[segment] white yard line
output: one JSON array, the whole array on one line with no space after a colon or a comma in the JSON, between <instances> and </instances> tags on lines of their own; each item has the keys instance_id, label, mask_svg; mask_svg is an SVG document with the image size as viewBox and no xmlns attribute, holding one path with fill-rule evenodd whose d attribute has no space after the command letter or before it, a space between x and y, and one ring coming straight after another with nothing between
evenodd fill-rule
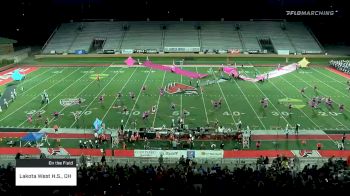
<instances>
[{"instance_id":1,"label":"white yard line","mask_svg":"<svg viewBox=\"0 0 350 196\"><path fill-rule=\"evenodd\" d=\"M207 123L208 125L209 123L209 121L207 112L205 103L203 94L204 93L200 92L202 99L204 109L206 117ZM196 66L196 71L198 74L198 70ZM197 89L197 91L200 91L200 89Z\"/></svg>"},{"instance_id":2,"label":"white yard line","mask_svg":"<svg viewBox=\"0 0 350 196\"><path fill-rule=\"evenodd\" d=\"M68 89L74 84L78 81L87 74L83 74L85 75L82 75L79 79L74 81L75 82L70 83L70 85L66 86L63 90L52 99L50 99L50 103L51 102L53 101L57 98L64 92ZM21 124L18 125L18 127L20 127L28 120L24 120ZM43 106L39 109L39 111L47 106L48 105L45 105ZM79 68L75 71L77 71L81 68ZM58 82L59 84L59 81Z\"/></svg>"},{"instance_id":3,"label":"white yard line","mask_svg":"<svg viewBox=\"0 0 350 196\"><path fill-rule=\"evenodd\" d=\"M140 96L142 92L142 88L145 84L151 72L151 69L148 70L150 70L145 80L144 81L144 82L141 87L137 98L134 104L132 110L131 108L130 113L128 117L126 122L125 123L125 128L126 128L128 124L127 124L130 119L131 115L132 115L133 111L135 108L139 98L140 98Z\"/></svg>"},{"instance_id":4,"label":"white yard line","mask_svg":"<svg viewBox=\"0 0 350 196\"><path fill-rule=\"evenodd\" d=\"M241 92L247 102L257 117L257 118L260 122L264 129L267 130L264 124L261 119L252 105L243 91L235 79L233 79L238 88Z\"/></svg>"},{"instance_id":5,"label":"white yard line","mask_svg":"<svg viewBox=\"0 0 350 196\"><path fill-rule=\"evenodd\" d=\"M305 81L301 78L297 76L292 74L293 76L299 79L299 81L302 81L307 85L311 87L312 87L309 83ZM332 115L332 118L338 122L338 123L342 125L347 129L349 129L349 127L344 125L344 124L334 117ZM322 92L320 90L317 91ZM334 103L336 103L335 100Z\"/></svg>"},{"instance_id":6,"label":"white yard line","mask_svg":"<svg viewBox=\"0 0 350 196\"><path fill-rule=\"evenodd\" d=\"M310 75L325 85L332 89L333 89L346 96L349 96L349 94L343 92L338 90L339 89L334 88L330 86L326 83L325 83L311 74ZM322 74L324 75L323 72ZM316 70L315 68L314 70ZM344 90L345 92L345 89Z\"/></svg>"},{"instance_id":7,"label":"white yard line","mask_svg":"<svg viewBox=\"0 0 350 196\"><path fill-rule=\"evenodd\" d=\"M320 128L307 114L301 109L298 110L303 113L303 115L307 117L319 130ZM277 87L273 82L269 81L269 83L273 85L278 91L286 97L288 97L285 93L280 90L281 89ZM291 84L286 80L283 78L283 75L281 78L292 86L298 90L295 86Z\"/></svg>"},{"instance_id":8,"label":"white yard line","mask_svg":"<svg viewBox=\"0 0 350 196\"><path fill-rule=\"evenodd\" d=\"M220 83L217 82L218 85L222 95L225 101L229 111L234 123L235 127L238 128L237 124L236 123L235 119L233 115L233 113L227 101L226 97L223 92L222 87L221 89ZM215 80L217 79L214 71L213 74L215 78Z\"/></svg>"},{"instance_id":9,"label":"white yard line","mask_svg":"<svg viewBox=\"0 0 350 196\"><path fill-rule=\"evenodd\" d=\"M153 121L152 126L153 128L155 125L155 121L158 113L159 107L158 108L161 96L160 93L157 101L156 110ZM167 72L164 72L163 78L161 86L161 88L163 88L165 79L165 76ZM166 90L165 88L164 91Z\"/></svg>"},{"instance_id":10,"label":"white yard line","mask_svg":"<svg viewBox=\"0 0 350 196\"><path fill-rule=\"evenodd\" d=\"M131 75L119 91L120 92L124 91L123 90L129 82L130 80L133 76L136 71L137 70L138 70L138 66L137 68L136 67ZM101 120L103 121L104 119L107 115L110 110L113 106L117 99L118 98L115 98L111 105L105 113Z\"/></svg>"},{"instance_id":11,"label":"white yard line","mask_svg":"<svg viewBox=\"0 0 350 196\"><path fill-rule=\"evenodd\" d=\"M88 80L91 82L87 85L76 95L75 96L74 98L79 98L77 97L85 91L85 89L86 89L92 84L96 81L94 80ZM66 108L69 108L67 107L63 107L59 112L59 113L63 112ZM101 73L101 74L108 70L110 68L108 67L102 72ZM54 117L50 119L49 123L51 123L54 118ZM95 95L88 95L92 97L97 96ZM87 96L86 94L85 96Z\"/></svg>"},{"instance_id":12,"label":"white yard line","mask_svg":"<svg viewBox=\"0 0 350 196\"><path fill-rule=\"evenodd\" d=\"M18 85L17 84L17 88L22 86L26 84L33 79L34 79L42 75L47 73L48 72L54 68L49 68L51 69L48 69L42 73L39 74L31 78L23 80L25 81L23 82ZM25 92L28 90L24 89L24 93ZM28 91L30 89L29 87Z\"/></svg>"},{"instance_id":13,"label":"white yard line","mask_svg":"<svg viewBox=\"0 0 350 196\"><path fill-rule=\"evenodd\" d=\"M117 75L119 75L120 72L119 72L115 74L112 78L100 91L89 104L90 105L87 105L83 111L81 113L78 118L79 120L80 118L90 106L94 103L98 96L99 95L103 92L106 87L112 82ZM72 124L71 124L69 128L72 128L73 126L77 121L76 118ZM106 70L104 72L108 70L110 67L108 66ZM94 82L89 83L91 84Z\"/></svg>"},{"instance_id":14,"label":"white yard line","mask_svg":"<svg viewBox=\"0 0 350 196\"><path fill-rule=\"evenodd\" d=\"M292 124L290 123L289 122L281 113L277 108L272 102L273 101L269 101L271 104L280 115L284 120L287 124ZM268 98L266 95L259 87L256 83L257 82L253 82L254 84L264 97ZM251 62L250 64L252 65Z\"/></svg>"},{"instance_id":15,"label":"white yard line","mask_svg":"<svg viewBox=\"0 0 350 196\"><path fill-rule=\"evenodd\" d=\"M347 87L349 86L345 83L340 82L337 80L331 77L326 74L322 73L322 72L317 70L317 68L315 68L311 69L331 79L331 81L325 81L328 82L336 82L345 86ZM338 75L341 77L343 76ZM333 73L332 71L331 73ZM335 72L334 74L336 74Z\"/></svg>"},{"instance_id":16,"label":"white yard line","mask_svg":"<svg viewBox=\"0 0 350 196\"><path fill-rule=\"evenodd\" d=\"M300 90L288 81L282 77L281 78L292 86L298 91ZM326 134L329 139L334 143L337 145L337 143L327 134ZM312 121L314 125L315 124L320 130L320 127L316 125L316 123L310 119L308 115L306 115L311 121L311 123ZM310 98L305 95L305 98L306 96L309 100ZM334 118L332 115L331 117L334 119ZM302 111L301 108L300 111Z\"/></svg>"},{"instance_id":17,"label":"white yard line","mask_svg":"<svg viewBox=\"0 0 350 196\"><path fill-rule=\"evenodd\" d=\"M183 93L181 93L180 98L180 116L182 116L183 112L182 113L183 107ZM181 76L181 81L180 79L182 85L182 74Z\"/></svg>"},{"instance_id":18,"label":"white yard line","mask_svg":"<svg viewBox=\"0 0 350 196\"><path fill-rule=\"evenodd\" d=\"M0 120L0 122L6 119L10 116L12 115L21 109L25 106L32 102L33 100L37 98L37 96L36 96L21 106L19 107L14 111L6 116ZM60 83L55 83L53 84L45 90L51 89L54 86ZM46 79L36 85L31 88L33 88L44 82L50 78L52 77L50 77ZM70 73L70 74L60 80L63 80L68 77L76 71L74 71ZM54 74L53 76L55 76Z\"/></svg>"}]
</instances>

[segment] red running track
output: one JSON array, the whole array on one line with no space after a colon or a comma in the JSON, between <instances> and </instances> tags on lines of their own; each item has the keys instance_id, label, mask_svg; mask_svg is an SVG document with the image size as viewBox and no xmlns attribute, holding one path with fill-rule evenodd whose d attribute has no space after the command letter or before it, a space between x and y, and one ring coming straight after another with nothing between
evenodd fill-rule
<instances>
[{"instance_id":1,"label":"red running track","mask_svg":"<svg viewBox=\"0 0 350 196\"><path fill-rule=\"evenodd\" d=\"M328 67L324 68L332 72L342 76L346 78L350 79L350 75L346 73L340 71L332 67Z\"/></svg>"}]
</instances>

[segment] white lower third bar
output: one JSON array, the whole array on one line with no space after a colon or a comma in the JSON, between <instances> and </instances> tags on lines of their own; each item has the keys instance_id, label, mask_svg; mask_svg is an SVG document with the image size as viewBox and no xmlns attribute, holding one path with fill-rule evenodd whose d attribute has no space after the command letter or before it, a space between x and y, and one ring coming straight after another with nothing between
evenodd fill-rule
<instances>
[{"instance_id":1,"label":"white lower third bar","mask_svg":"<svg viewBox=\"0 0 350 196\"><path fill-rule=\"evenodd\" d=\"M48 167L43 168L37 167L30 167L26 168L24 167L19 167L17 168L16 169L16 186L76 186L77 184L77 169L73 167L52 167L48 168Z\"/></svg>"}]
</instances>

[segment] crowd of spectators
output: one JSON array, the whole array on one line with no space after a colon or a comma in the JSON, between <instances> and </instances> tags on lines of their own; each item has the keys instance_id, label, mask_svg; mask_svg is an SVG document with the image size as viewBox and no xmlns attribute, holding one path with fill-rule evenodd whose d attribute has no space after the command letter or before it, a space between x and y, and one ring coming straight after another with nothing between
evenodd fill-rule
<instances>
[{"instance_id":1,"label":"crowd of spectators","mask_svg":"<svg viewBox=\"0 0 350 196\"><path fill-rule=\"evenodd\" d=\"M209 166L211 167L193 164L189 161L181 159L177 165L170 166L161 164L157 166L151 165L144 166L128 165L124 165L108 166L106 162L95 164L89 167L84 166L78 167L77 178L77 187L15 187L15 171L14 167L10 165L6 167L2 166L0 169L0 195L26 195L29 193L40 195L44 194L51 195L165 195L226 195L235 193L264 192L270 193L283 192L286 194L298 192L303 193L311 191L346 191L350 184L350 171L345 161L332 158L321 167L307 165L299 170L294 167L293 160L283 157L277 157L270 162L268 158L260 157L255 165L245 165L231 169L217 165Z\"/></svg>"},{"instance_id":2,"label":"crowd of spectators","mask_svg":"<svg viewBox=\"0 0 350 196\"><path fill-rule=\"evenodd\" d=\"M331 60L330 63L330 65L336 69L345 73L350 74L350 60Z\"/></svg>"}]
</instances>

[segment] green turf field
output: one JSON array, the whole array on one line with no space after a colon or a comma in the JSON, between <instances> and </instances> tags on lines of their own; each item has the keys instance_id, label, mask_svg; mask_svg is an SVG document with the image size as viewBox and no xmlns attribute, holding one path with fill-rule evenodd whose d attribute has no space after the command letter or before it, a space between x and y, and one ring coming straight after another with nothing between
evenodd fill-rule
<instances>
[{"instance_id":1,"label":"green turf field","mask_svg":"<svg viewBox=\"0 0 350 196\"><path fill-rule=\"evenodd\" d=\"M344 130L349 130L350 125L349 121L350 93L347 89L346 79L322 68L311 68L272 79L262 84L235 80L204 86L204 93L196 95L188 95L182 94L159 96L159 89L173 82L189 85L190 79L167 72L150 70L146 68L102 67L52 67L48 68L42 68L28 75L26 80L17 86L18 96L14 103L10 103L9 108L0 113L0 127L44 127L43 120L34 120L33 124L28 123L26 118L27 114L39 111L43 113L43 119L50 118L50 126L57 124L61 127L73 128L80 127L92 128L93 122L97 116L110 128L115 128L120 126L121 119L123 119L126 127L132 127L131 122L136 121L136 127L160 127L164 125L170 127L172 118L176 119L182 110L187 110L189 114L184 121L191 128L208 124L212 126L217 119L224 127L235 127L235 123L241 120L245 126L249 125L251 129L284 129L287 123L293 126L297 123L301 123L301 129ZM312 90L314 85L318 86L318 96L331 97L335 102L334 109L327 109L324 103L319 109L312 110L306 102L317 94ZM117 102L115 95L118 91L123 93L121 104L127 106L130 112L123 115L121 109L112 108ZM72 98L81 98L85 100L81 106L76 105L63 107L60 102ZM257 72L262 73L274 69L274 67L260 67L256 68L243 68L247 75L253 75ZM153 105L157 105L158 109L155 114L151 114L148 120L142 120L142 112L150 110ZM50 104L41 106L41 99L40 95L45 89L50 96ZM210 73L209 77L202 79L202 83L219 78L218 68L213 68L214 73ZM208 73L209 67L185 67L185 69L201 73ZM222 107L217 109L212 107L211 100L217 100L221 97L223 98ZM263 109L260 104L261 97L268 97L270 101L268 109ZM338 106L341 102L345 105L346 110L344 114L339 113ZM103 104L98 102L98 95L105 95L105 100ZM128 94L132 90L136 95L135 101L131 100ZM295 107L290 114L287 107L288 103L292 103ZM82 114L80 119L76 122L72 113ZM52 115L56 110L61 114L58 119L54 119ZM143 85L148 86L145 95L140 90ZM305 98L300 93L300 89L306 87ZM172 112L170 105L173 101L176 105L176 109ZM100 82L95 81L96 73L102 77ZM195 87L195 80L191 83ZM20 90L23 85L24 91Z\"/></svg>"}]
</instances>

